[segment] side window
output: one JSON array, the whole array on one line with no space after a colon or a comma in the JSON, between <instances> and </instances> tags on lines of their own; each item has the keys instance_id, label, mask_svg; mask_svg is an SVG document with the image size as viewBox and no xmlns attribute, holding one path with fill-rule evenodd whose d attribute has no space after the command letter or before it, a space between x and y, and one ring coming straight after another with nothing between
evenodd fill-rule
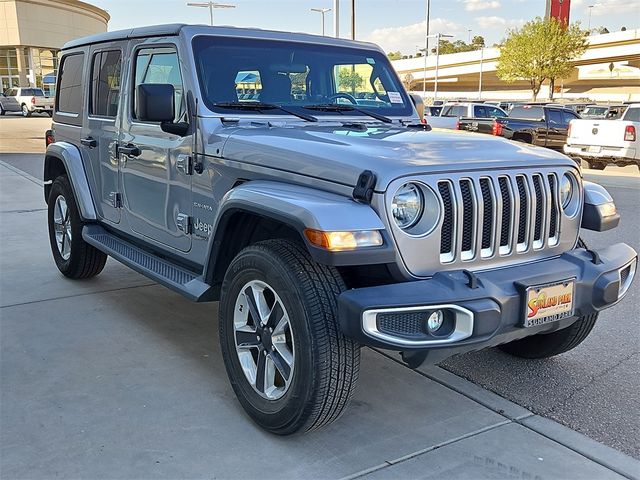
<instances>
[{"instance_id":1,"label":"side window","mask_svg":"<svg viewBox=\"0 0 640 480\"><path fill-rule=\"evenodd\" d=\"M93 58L91 76L91 85L89 107L89 113L93 115L108 117L116 117L118 108L118 102L120 93L121 73L121 52L116 50L110 50L96 53Z\"/></svg>"},{"instance_id":2,"label":"side window","mask_svg":"<svg viewBox=\"0 0 640 480\"><path fill-rule=\"evenodd\" d=\"M563 125L564 123L563 119L562 114L563 113L558 110L551 109L547 110L547 117L549 124L554 125Z\"/></svg>"},{"instance_id":3,"label":"side window","mask_svg":"<svg viewBox=\"0 0 640 480\"><path fill-rule=\"evenodd\" d=\"M479 118L487 118L487 112L485 107L483 106L474 106L474 117Z\"/></svg>"},{"instance_id":4,"label":"side window","mask_svg":"<svg viewBox=\"0 0 640 480\"><path fill-rule=\"evenodd\" d=\"M83 79L84 53L79 54L73 54L63 57L60 69L59 85L57 91L56 111L66 113L77 114L81 113L83 93Z\"/></svg>"},{"instance_id":5,"label":"side window","mask_svg":"<svg viewBox=\"0 0 640 480\"><path fill-rule=\"evenodd\" d=\"M628 109L626 113L625 120L625 121L640 122L640 107L636 108Z\"/></svg>"},{"instance_id":6,"label":"side window","mask_svg":"<svg viewBox=\"0 0 640 480\"><path fill-rule=\"evenodd\" d=\"M493 107L486 107L488 115L488 118L503 118L507 116L503 111L497 108Z\"/></svg>"},{"instance_id":7,"label":"side window","mask_svg":"<svg viewBox=\"0 0 640 480\"><path fill-rule=\"evenodd\" d=\"M173 84L175 91L175 95L174 99L176 116L173 121L180 121L186 112L183 84L177 53L174 48L155 48L151 49L142 49L137 52L135 64L135 82L133 96L134 101L132 111L133 118L137 118L135 110L135 93L138 85L146 83L153 84Z\"/></svg>"},{"instance_id":8,"label":"side window","mask_svg":"<svg viewBox=\"0 0 640 480\"><path fill-rule=\"evenodd\" d=\"M564 123L567 124L572 120L575 119L580 118L572 112L564 111L562 113Z\"/></svg>"}]
</instances>

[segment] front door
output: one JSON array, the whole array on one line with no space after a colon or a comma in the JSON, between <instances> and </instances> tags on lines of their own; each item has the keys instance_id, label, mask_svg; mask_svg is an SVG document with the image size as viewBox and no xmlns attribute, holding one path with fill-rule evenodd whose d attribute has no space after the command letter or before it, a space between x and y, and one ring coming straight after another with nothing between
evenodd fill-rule
<instances>
[{"instance_id":1,"label":"front door","mask_svg":"<svg viewBox=\"0 0 640 480\"><path fill-rule=\"evenodd\" d=\"M179 157L190 155L192 150L192 136L183 137L163 132L158 123L143 122L136 118L135 103L135 92L138 85L145 83L172 84L175 90L175 121L187 121L187 115L183 79L178 54L174 45L157 46L150 42L140 42L132 48L131 56L130 77L127 106L129 113L123 120L123 134L119 145L124 214L132 231L146 238L184 252L191 249L191 237L188 225L192 214L192 194L191 175L176 168Z\"/></svg>"},{"instance_id":2,"label":"front door","mask_svg":"<svg viewBox=\"0 0 640 480\"><path fill-rule=\"evenodd\" d=\"M87 111L87 118L83 126L81 140L83 155L87 155L95 192L99 192L98 213L107 221L119 224L121 215L120 203L119 168L118 156L116 152L120 127L122 106L120 101L122 80L123 50L120 44L103 44L98 47L93 47L90 53L90 74L89 99Z\"/></svg>"}]
</instances>

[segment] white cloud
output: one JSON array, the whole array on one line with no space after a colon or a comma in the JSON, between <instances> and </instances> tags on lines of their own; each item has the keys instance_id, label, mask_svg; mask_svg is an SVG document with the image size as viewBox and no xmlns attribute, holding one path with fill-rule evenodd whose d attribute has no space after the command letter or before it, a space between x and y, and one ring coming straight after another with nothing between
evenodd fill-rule
<instances>
[{"instance_id":1,"label":"white cloud","mask_svg":"<svg viewBox=\"0 0 640 480\"><path fill-rule=\"evenodd\" d=\"M597 16L609 15L612 11L618 14L629 12L634 12L637 14L639 6L637 0L601 0L601 1L593 4L592 15Z\"/></svg>"},{"instance_id":2,"label":"white cloud","mask_svg":"<svg viewBox=\"0 0 640 480\"><path fill-rule=\"evenodd\" d=\"M388 52L399 50L405 54L414 54L417 46L420 48L424 47L426 27L426 21L406 26L379 28L374 30L367 36L366 40L379 44ZM440 33L454 35L466 33L466 29L461 25L445 19L439 18L435 18L430 20L430 34ZM435 44L435 39L430 39L430 43Z\"/></svg>"},{"instance_id":3,"label":"white cloud","mask_svg":"<svg viewBox=\"0 0 640 480\"><path fill-rule=\"evenodd\" d=\"M501 4L498 0L464 0L465 10L470 11L476 11L490 9L494 9L499 8Z\"/></svg>"},{"instance_id":4,"label":"white cloud","mask_svg":"<svg viewBox=\"0 0 640 480\"><path fill-rule=\"evenodd\" d=\"M511 28L518 27L524 24L526 20L520 19L508 19L503 17L495 16L480 16L475 19L477 24L484 29L492 29L499 28L506 29Z\"/></svg>"}]
</instances>

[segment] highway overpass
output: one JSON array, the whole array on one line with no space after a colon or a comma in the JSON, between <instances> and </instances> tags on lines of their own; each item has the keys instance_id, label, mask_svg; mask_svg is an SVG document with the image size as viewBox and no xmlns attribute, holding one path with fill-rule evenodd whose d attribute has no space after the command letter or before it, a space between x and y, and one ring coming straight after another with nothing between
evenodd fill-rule
<instances>
[{"instance_id":1,"label":"highway overpass","mask_svg":"<svg viewBox=\"0 0 640 480\"><path fill-rule=\"evenodd\" d=\"M640 101L640 28L625 31L589 36L589 49L579 58L574 61L575 68L569 78L556 81L555 98L574 99L582 98L597 101ZM476 51L444 55L439 56L437 99L477 98L488 99L531 99L531 93L528 82L524 80L513 83L507 83L499 79L496 74L496 66L499 60L499 50L495 48L486 48ZM427 57L426 77L424 59L420 57L398 60L392 62L405 86L411 91L419 94L423 94L423 82L427 88L425 98L428 104L433 100L436 72L436 55L432 54ZM548 84L546 82L537 98L548 99ZM482 92L479 93L480 78L482 75Z\"/></svg>"}]
</instances>

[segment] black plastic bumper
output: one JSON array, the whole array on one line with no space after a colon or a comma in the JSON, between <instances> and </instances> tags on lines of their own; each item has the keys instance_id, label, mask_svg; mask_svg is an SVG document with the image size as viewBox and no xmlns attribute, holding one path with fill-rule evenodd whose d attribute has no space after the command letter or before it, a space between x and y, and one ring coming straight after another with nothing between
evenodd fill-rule
<instances>
[{"instance_id":1,"label":"black plastic bumper","mask_svg":"<svg viewBox=\"0 0 640 480\"><path fill-rule=\"evenodd\" d=\"M451 355L493 346L543 332L549 332L570 326L579 317L597 312L618 302L621 269L637 261L637 254L630 246L620 243L596 252L577 249L548 260L472 274L456 271L438 273L430 279L350 290L341 294L338 300L340 321L344 333L365 345L399 351L429 351L429 361L439 361ZM373 336L363 328L363 314L369 310L440 305L454 305L473 313L473 326L471 335L459 341L426 345L412 345L400 336L397 341ZM575 278L574 303L574 316L534 327L523 327L525 312L524 297L527 286L551 284Z\"/></svg>"}]
</instances>

